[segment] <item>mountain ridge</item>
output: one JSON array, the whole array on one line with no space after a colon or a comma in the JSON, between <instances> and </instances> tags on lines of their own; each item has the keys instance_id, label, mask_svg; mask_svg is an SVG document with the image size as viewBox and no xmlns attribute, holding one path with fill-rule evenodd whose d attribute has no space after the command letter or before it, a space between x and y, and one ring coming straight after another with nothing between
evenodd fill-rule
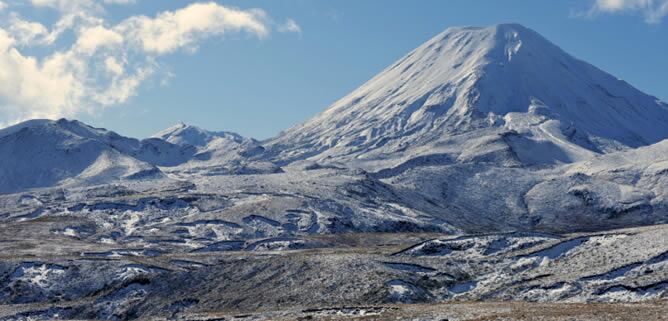
<instances>
[{"instance_id":1,"label":"mountain ridge","mask_svg":"<svg viewBox=\"0 0 668 321\"><path fill-rule=\"evenodd\" d=\"M145 178L159 177L161 173L155 166L123 153L114 143L126 147L125 142L112 132L87 126L79 122L61 119L57 121L35 120L0 130L0 192L14 192L31 188L48 187L59 184L69 184L84 183L93 184L108 183L115 180L138 177Z\"/></svg>"},{"instance_id":2,"label":"mountain ridge","mask_svg":"<svg viewBox=\"0 0 668 321\"><path fill-rule=\"evenodd\" d=\"M157 138L179 145L191 145L199 148L204 147L216 139L219 138L225 139L233 143L240 144L256 143L257 141L251 138L246 138L236 133L225 131L211 131L200 128L196 126L186 124L182 122L176 124L151 136L151 138Z\"/></svg>"},{"instance_id":3,"label":"mountain ridge","mask_svg":"<svg viewBox=\"0 0 668 321\"><path fill-rule=\"evenodd\" d=\"M649 117L656 124L668 123L663 117L664 105L648 95L632 95L621 100L614 97L619 93L638 91L566 53L531 30L514 24L489 27L451 28L433 38L315 118L264 143L229 132L214 132L180 123L141 141L73 121L31 121L0 131L0 148L18 148L22 145L3 145L3 140L25 127L53 126L66 137L51 144L46 134L40 138L52 145L66 144L72 135L92 142L100 151L93 160L37 187L59 186L69 178L108 177L108 182L121 183L138 176L124 170L144 164L166 179L210 187L221 182L242 188L227 192L236 193L257 184L272 208L282 208L281 198L314 191L273 181L303 179L323 183L295 209L316 202L319 213L332 211L331 224L313 231L385 230L401 221L405 229L458 229L473 232L537 229L568 231L588 225L598 228L648 224L666 221L666 191L662 185L665 142L656 142L645 148L634 148L634 144L647 145L645 140L624 141L625 134L603 137L592 134L598 130L626 129L584 112L576 117L570 114L574 107L558 101L569 99L598 102L603 111L614 110L617 121L627 116L628 128L641 128L647 141L658 139L668 127L644 124ZM370 198L392 205L380 212L365 207ZM30 165L30 157L6 153L7 169L10 161ZM536 66L558 68L541 82L528 81L543 75ZM336 196L346 200L347 206L318 204ZM635 119L622 107L639 102ZM547 89L535 88L558 76L562 77ZM602 87L582 81L601 79L608 81ZM67 167L67 162L51 164L55 172ZM568 95L551 87L572 89ZM21 191L21 185L5 191ZM104 179L89 179L102 184ZM643 116L640 110L652 111ZM507 82L493 81L508 78Z\"/></svg>"}]
</instances>

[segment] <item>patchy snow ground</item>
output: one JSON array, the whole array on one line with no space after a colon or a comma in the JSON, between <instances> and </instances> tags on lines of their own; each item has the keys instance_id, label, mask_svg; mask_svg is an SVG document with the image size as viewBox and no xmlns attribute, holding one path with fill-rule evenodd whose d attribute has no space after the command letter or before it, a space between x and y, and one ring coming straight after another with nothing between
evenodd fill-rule
<instances>
[{"instance_id":1,"label":"patchy snow ground","mask_svg":"<svg viewBox=\"0 0 668 321\"><path fill-rule=\"evenodd\" d=\"M0 249L5 257L0 263L0 308L16 305L20 312L1 312L0 318L30 311L36 313L45 307L58 310L61 318L97 319L122 319L193 314L213 311L242 310L280 310L307 306L323 308L316 315L351 317L377 314L386 309L363 309L358 307L395 303L425 303L473 301L588 302L654 302L664 300L668 292L668 225L660 225L602 232L561 235L536 233L510 233L461 236L437 233L363 233L299 236L215 242L195 249L165 234L151 238L134 239L141 230L135 231L128 240L119 232L119 244L98 243L98 234L108 234L103 228L84 237L73 237L51 232L78 222L85 226L90 218L71 216L55 217L47 220L1 224ZM326 310L333 306L354 307L341 310ZM52 238L57 247L43 241L46 236Z\"/></svg>"}]
</instances>

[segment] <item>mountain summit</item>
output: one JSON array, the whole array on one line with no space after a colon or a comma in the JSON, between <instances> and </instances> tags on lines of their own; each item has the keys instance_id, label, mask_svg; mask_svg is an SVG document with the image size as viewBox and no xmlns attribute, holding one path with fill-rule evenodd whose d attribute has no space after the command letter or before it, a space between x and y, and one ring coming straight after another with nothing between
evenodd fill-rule
<instances>
[{"instance_id":1,"label":"mountain summit","mask_svg":"<svg viewBox=\"0 0 668 321\"><path fill-rule=\"evenodd\" d=\"M305 159L376 159L408 151L415 155L423 154L415 148L444 146L444 141L463 134L477 132L473 137L483 137L490 134L515 136L514 142L541 146L561 162L566 163L586 159L597 154L655 143L668 137L668 105L597 68L571 56L534 31L517 24L502 24L485 28L473 27L449 28L405 56L349 95L338 101L318 116L281 134L268 144L283 162Z\"/></svg>"},{"instance_id":2,"label":"mountain summit","mask_svg":"<svg viewBox=\"0 0 668 321\"><path fill-rule=\"evenodd\" d=\"M62 119L57 121L47 120L32 120L0 130L0 193L14 192L31 188L48 187L59 184L98 184L126 178L153 178L161 176L159 169L145 160L155 157L150 144L143 144L136 140L123 137L113 132L88 126L80 122Z\"/></svg>"},{"instance_id":3,"label":"mountain summit","mask_svg":"<svg viewBox=\"0 0 668 321\"><path fill-rule=\"evenodd\" d=\"M240 144L251 143L253 140L235 133L222 131L218 132L208 131L195 126L184 124L186 123L179 123L152 136L154 138L158 138L177 145L189 145L197 147L204 147L208 144L217 139L223 139L232 143Z\"/></svg>"}]
</instances>

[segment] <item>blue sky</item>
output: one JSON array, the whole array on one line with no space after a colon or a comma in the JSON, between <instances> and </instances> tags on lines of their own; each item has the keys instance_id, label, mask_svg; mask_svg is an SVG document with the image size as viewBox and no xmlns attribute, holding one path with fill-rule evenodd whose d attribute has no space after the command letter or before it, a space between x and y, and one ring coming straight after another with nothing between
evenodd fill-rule
<instances>
[{"instance_id":1,"label":"blue sky","mask_svg":"<svg viewBox=\"0 0 668 321\"><path fill-rule=\"evenodd\" d=\"M450 26L474 25L481 26L515 21L537 31L573 55L589 62L664 100L668 100L668 28L663 17L668 11L668 0L569 0L560 1L382 0L352 0L218 1L214 3L191 1L107 0L94 2L90 0L1 0L0 50L6 57L0 56L0 67L11 68L11 74L0 74L0 86L0 124L33 117L64 117L80 119L92 125L109 128L122 134L142 138L181 121L212 130L228 130L260 139L267 138L316 114L428 39ZM201 21L181 20L184 34L157 34L170 31L155 26L173 16L157 15L162 12L177 13L193 4L200 4L198 14L216 11L208 26ZM53 34L64 17L75 17L69 29ZM147 33L166 42L158 43L146 38ZM13 49L21 54L19 58L10 54ZM66 58L52 59L55 52ZM98 33L83 33L88 28ZM7 41L3 50L3 32ZM31 57L37 67L30 65Z\"/></svg>"}]
</instances>

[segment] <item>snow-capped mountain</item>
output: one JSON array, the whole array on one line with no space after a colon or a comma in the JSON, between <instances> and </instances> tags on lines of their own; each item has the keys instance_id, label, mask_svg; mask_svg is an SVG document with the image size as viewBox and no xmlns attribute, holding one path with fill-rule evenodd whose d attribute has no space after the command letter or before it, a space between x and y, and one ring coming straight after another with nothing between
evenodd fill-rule
<instances>
[{"instance_id":1,"label":"snow-capped mountain","mask_svg":"<svg viewBox=\"0 0 668 321\"><path fill-rule=\"evenodd\" d=\"M566 163L588 159L596 154L655 143L668 137L668 105L639 91L628 84L568 54L535 32L517 24L502 24L484 28L450 28L422 45L313 119L290 129L268 142L268 147L279 161L286 162L308 158L319 160L354 162L360 167L377 170L381 160L430 155L436 153L466 160L483 160L523 165ZM536 157L535 150L541 150L544 156Z\"/></svg>"},{"instance_id":2,"label":"snow-capped mountain","mask_svg":"<svg viewBox=\"0 0 668 321\"><path fill-rule=\"evenodd\" d=\"M411 217L412 223L439 220L446 226L469 231L520 229L577 230L583 221L597 228L656 223L665 220L666 196L662 183L665 142L658 142L668 136L668 110L664 103L569 55L534 32L519 25L507 24L484 28L452 28L433 38L317 117L263 143L228 132L213 132L180 123L142 141L68 120L27 122L0 131L0 147L3 151L4 192L56 185L83 175L104 182L135 176L113 167L134 168L151 165L175 179L194 183L214 176L259 175L244 180L286 192L297 187L269 184L264 174L301 175L309 179L322 173L362 169L352 182L345 179L327 186L333 190L311 198L330 198L337 189L361 191L359 203L371 196L398 204L401 213L422 213L419 220ZM92 151L71 156L71 145L81 150L81 146L95 145ZM31 149L16 140L27 133L31 135ZM587 168L591 162L604 170L576 172L575 168ZM42 164L36 154L62 157ZM376 186L383 186L382 197L373 193ZM269 202L282 202L279 197L270 197ZM32 167L39 175L27 175ZM368 224L363 218L358 225Z\"/></svg>"},{"instance_id":3,"label":"snow-capped mountain","mask_svg":"<svg viewBox=\"0 0 668 321\"><path fill-rule=\"evenodd\" d=\"M145 155L134 141L105 130L92 128L76 121L63 120L58 121L42 120L33 120L0 130L0 189L0 193L14 192L30 188L45 187L66 183L93 184L107 183L124 178L150 178L162 175L155 166L124 153L125 149L131 149Z\"/></svg>"},{"instance_id":4,"label":"snow-capped mountain","mask_svg":"<svg viewBox=\"0 0 668 321\"><path fill-rule=\"evenodd\" d=\"M197 150L191 146L180 146L158 139L152 138L141 140L122 136L112 131L100 128L94 128L75 120L71 120L61 119L56 122L57 126L62 129L82 137L98 141L107 144L120 152L133 157L139 160L158 166L174 166L185 162L191 158Z\"/></svg>"},{"instance_id":5,"label":"snow-capped mountain","mask_svg":"<svg viewBox=\"0 0 668 321\"><path fill-rule=\"evenodd\" d=\"M112 131L92 127L75 120L60 119L56 121L50 120L31 120L0 130L0 193L15 192L31 188L46 187L67 184L102 184L128 178L159 177L165 172L192 174L196 172L210 175L259 173L281 171L278 167L268 162L247 159L264 151L257 141L236 134L223 132L209 132L193 126L179 125L151 138L140 140L122 136Z\"/></svg>"},{"instance_id":6,"label":"snow-capped mountain","mask_svg":"<svg viewBox=\"0 0 668 321\"><path fill-rule=\"evenodd\" d=\"M236 133L223 131L208 131L195 126L179 123L152 136L152 138L186 147L191 145L197 149L197 153L187 162L175 167L164 170L181 177L197 174L202 175L218 175L264 173L272 173L280 171L279 167L268 161L262 160L258 156L264 153L264 149L257 140L244 137Z\"/></svg>"},{"instance_id":7,"label":"snow-capped mountain","mask_svg":"<svg viewBox=\"0 0 668 321\"><path fill-rule=\"evenodd\" d=\"M219 131L217 132L205 130L195 126L184 124L186 123L179 123L154 135L151 137L161 139L174 144L183 145L190 145L200 148L205 147L214 140L219 141L215 144L219 146L227 142L230 144L242 145L258 143L254 140L232 132Z\"/></svg>"}]
</instances>

